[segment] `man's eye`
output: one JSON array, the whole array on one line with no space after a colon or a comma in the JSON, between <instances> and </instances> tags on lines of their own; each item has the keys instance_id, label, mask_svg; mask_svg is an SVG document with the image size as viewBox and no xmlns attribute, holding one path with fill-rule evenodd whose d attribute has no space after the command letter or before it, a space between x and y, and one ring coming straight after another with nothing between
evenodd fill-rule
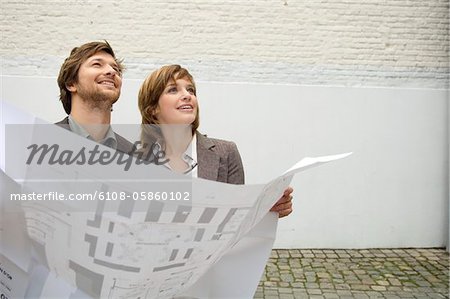
<instances>
[{"instance_id":1,"label":"man's eye","mask_svg":"<svg viewBox=\"0 0 450 299\"><path fill-rule=\"evenodd\" d=\"M97 67L102 65L98 62L93 63L92 65Z\"/></svg>"}]
</instances>

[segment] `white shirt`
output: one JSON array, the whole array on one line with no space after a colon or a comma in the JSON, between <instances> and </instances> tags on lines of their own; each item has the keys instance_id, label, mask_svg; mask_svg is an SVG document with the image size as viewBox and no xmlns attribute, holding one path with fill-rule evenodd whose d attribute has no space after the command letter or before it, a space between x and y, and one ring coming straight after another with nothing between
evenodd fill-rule
<instances>
[{"instance_id":1,"label":"white shirt","mask_svg":"<svg viewBox=\"0 0 450 299\"><path fill-rule=\"evenodd\" d=\"M197 149L196 134L194 134L192 139L186 150L181 157L183 161L187 163L188 167L184 172L184 174L190 175L192 177L198 177L198 172L197 153ZM158 143L155 144L157 145L153 150L155 154L155 155L162 149L161 145ZM172 170L168 162L162 165Z\"/></svg>"}]
</instances>

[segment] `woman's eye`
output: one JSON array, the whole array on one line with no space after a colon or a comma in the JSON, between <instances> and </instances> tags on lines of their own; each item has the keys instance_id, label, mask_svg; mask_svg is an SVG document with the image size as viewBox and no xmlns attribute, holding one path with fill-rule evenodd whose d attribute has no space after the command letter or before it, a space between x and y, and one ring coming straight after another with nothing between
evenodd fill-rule
<instances>
[{"instance_id":1,"label":"woman's eye","mask_svg":"<svg viewBox=\"0 0 450 299\"><path fill-rule=\"evenodd\" d=\"M187 91L192 94L195 95L195 89L193 88L187 88Z\"/></svg>"},{"instance_id":2,"label":"woman's eye","mask_svg":"<svg viewBox=\"0 0 450 299\"><path fill-rule=\"evenodd\" d=\"M177 88L176 87L172 87L168 89L169 94L170 93L174 93L177 92Z\"/></svg>"}]
</instances>

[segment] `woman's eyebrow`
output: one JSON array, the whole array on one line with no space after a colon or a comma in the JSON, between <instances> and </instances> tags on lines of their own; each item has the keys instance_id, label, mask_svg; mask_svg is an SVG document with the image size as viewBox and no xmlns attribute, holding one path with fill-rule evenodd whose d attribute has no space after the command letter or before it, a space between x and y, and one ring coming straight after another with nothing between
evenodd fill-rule
<instances>
[{"instance_id":1,"label":"woman's eyebrow","mask_svg":"<svg viewBox=\"0 0 450 299\"><path fill-rule=\"evenodd\" d=\"M175 86L175 87L178 86L174 83L168 83L165 88L167 88Z\"/></svg>"}]
</instances>

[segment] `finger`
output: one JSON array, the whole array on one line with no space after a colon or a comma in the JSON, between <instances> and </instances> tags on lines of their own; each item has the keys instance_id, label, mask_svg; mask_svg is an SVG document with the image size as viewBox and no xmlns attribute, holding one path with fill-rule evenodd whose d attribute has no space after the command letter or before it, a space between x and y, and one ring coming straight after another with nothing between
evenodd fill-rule
<instances>
[{"instance_id":1,"label":"finger","mask_svg":"<svg viewBox=\"0 0 450 299\"><path fill-rule=\"evenodd\" d=\"M284 195L290 195L293 191L293 189L290 185L288 188L286 188L283 194Z\"/></svg>"},{"instance_id":2,"label":"finger","mask_svg":"<svg viewBox=\"0 0 450 299\"><path fill-rule=\"evenodd\" d=\"M289 196L284 196L279 199L275 205L281 204L285 203L290 202L292 201L293 197L292 195L287 195Z\"/></svg>"},{"instance_id":3,"label":"finger","mask_svg":"<svg viewBox=\"0 0 450 299\"><path fill-rule=\"evenodd\" d=\"M283 197L280 198L274 205L274 206L282 204L288 201L289 201L288 198L283 196Z\"/></svg>"},{"instance_id":4,"label":"finger","mask_svg":"<svg viewBox=\"0 0 450 299\"><path fill-rule=\"evenodd\" d=\"M287 216L292 213L293 210L291 209L285 209L287 210L280 211L279 214L279 218L282 218Z\"/></svg>"},{"instance_id":5,"label":"finger","mask_svg":"<svg viewBox=\"0 0 450 299\"><path fill-rule=\"evenodd\" d=\"M287 203L278 204L272 207L270 211L280 212L281 211L291 209L292 211L292 202L285 202Z\"/></svg>"},{"instance_id":6,"label":"finger","mask_svg":"<svg viewBox=\"0 0 450 299\"><path fill-rule=\"evenodd\" d=\"M279 201L271 208L279 209L285 206L288 207L292 206L292 198L288 198L285 200Z\"/></svg>"},{"instance_id":7,"label":"finger","mask_svg":"<svg viewBox=\"0 0 450 299\"><path fill-rule=\"evenodd\" d=\"M292 202L288 202L280 206L280 210L283 210L292 209Z\"/></svg>"}]
</instances>

